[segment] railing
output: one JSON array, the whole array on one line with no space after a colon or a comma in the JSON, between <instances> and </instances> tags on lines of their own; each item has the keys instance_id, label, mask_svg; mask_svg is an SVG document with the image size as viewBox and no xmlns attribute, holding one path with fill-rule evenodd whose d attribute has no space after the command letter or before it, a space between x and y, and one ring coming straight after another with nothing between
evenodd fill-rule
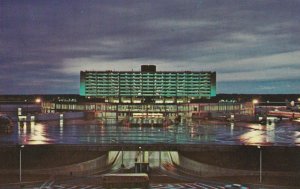
<instances>
[{"instance_id":1,"label":"railing","mask_svg":"<svg viewBox=\"0 0 300 189\"><path fill-rule=\"evenodd\" d=\"M287 118L291 118L295 119L296 118L300 118L300 112L296 112L280 111L269 111L268 114L268 116L283 117Z\"/></svg>"}]
</instances>

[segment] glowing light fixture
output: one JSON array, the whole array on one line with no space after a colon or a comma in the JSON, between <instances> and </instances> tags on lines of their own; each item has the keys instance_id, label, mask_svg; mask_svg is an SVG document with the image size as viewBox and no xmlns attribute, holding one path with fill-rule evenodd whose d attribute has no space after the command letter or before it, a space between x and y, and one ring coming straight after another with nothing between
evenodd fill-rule
<instances>
[{"instance_id":1,"label":"glowing light fixture","mask_svg":"<svg viewBox=\"0 0 300 189\"><path fill-rule=\"evenodd\" d=\"M36 98L35 101L35 103L41 103L41 99L40 98Z\"/></svg>"},{"instance_id":2,"label":"glowing light fixture","mask_svg":"<svg viewBox=\"0 0 300 189\"><path fill-rule=\"evenodd\" d=\"M257 104L259 101L257 99L253 99L252 102L253 104Z\"/></svg>"},{"instance_id":3,"label":"glowing light fixture","mask_svg":"<svg viewBox=\"0 0 300 189\"><path fill-rule=\"evenodd\" d=\"M290 105L293 107L294 105L295 107L295 101L291 101Z\"/></svg>"}]
</instances>

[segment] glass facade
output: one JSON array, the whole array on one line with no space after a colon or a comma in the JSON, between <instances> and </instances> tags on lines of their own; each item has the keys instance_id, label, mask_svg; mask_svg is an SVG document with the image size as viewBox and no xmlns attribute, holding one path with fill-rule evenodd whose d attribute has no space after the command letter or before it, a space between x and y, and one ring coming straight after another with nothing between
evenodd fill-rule
<instances>
[{"instance_id":1,"label":"glass facade","mask_svg":"<svg viewBox=\"0 0 300 189\"><path fill-rule=\"evenodd\" d=\"M234 102L205 103L197 103L175 104L126 104L104 103L91 103L85 102L81 103L43 102L43 111L47 113L50 112L78 111L95 112L96 117L103 118L122 120L129 117L134 118L167 118L174 118L178 115L185 117L195 117L199 116L204 113L220 113L225 115L229 113L244 114L250 114L254 110L247 108L247 104L243 104Z\"/></svg>"},{"instance_id":2,"label":"glass facade","mask_svg":"<svg viewBox=\"0 0 300 189\"><path fill-rule=\"evenodd\" d=\"M216 95L216 72L132 72L98 71L81 71L80 76L80 96L103 97L143 97L168 98L172 97L201 98L209 98Z\"/></svg>"}]
</instances>

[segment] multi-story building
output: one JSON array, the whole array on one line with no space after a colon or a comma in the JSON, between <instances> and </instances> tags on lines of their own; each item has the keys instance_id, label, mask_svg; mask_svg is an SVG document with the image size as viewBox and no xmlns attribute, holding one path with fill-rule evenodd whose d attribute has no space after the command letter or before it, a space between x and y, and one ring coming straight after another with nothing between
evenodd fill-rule
<instances>
[{"instance_id":1,"label":"multi-story building","mask_svg":"<svg viewBox=\"0 0 300 189\"><path fill-rule=\"evenodd\" d=\"M156 102L163 102L185 103L193 99L199 99L203 98L208 99L216 95L216 72L194 72L188 71L176 72L156 71L156 67L153 65L142 65L141 71L81 71L80 76L80 95L88 97L96 97L105 98L107 102L114 102L118 103L127 102L131 103Z\"/></svg>"}]
</instances>

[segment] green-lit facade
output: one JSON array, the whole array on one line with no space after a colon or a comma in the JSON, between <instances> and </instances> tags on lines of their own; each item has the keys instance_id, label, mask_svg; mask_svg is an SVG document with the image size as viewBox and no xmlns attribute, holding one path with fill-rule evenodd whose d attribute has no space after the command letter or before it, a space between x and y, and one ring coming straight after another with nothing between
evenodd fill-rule
<instances>
[{"instance_id":1,"label":"green-lit facade","mask_svg":"<svg viewBox=\"0 0 300 189\"><path fill-rule=\"evenodd\" d=\"M166 99L170 98L175 99L195 99L204 98L208 99L211 97L216 95L216 72L193 72L189 71L181 72L175 72L149 71L141 69L143 70L139 72L137 71L81 71L80 76L80 95L88 97L98 97L110 99L127 99L125 98L134 99L141 99L145 98L160 99Z\"/></svg>"}]
</instances>

